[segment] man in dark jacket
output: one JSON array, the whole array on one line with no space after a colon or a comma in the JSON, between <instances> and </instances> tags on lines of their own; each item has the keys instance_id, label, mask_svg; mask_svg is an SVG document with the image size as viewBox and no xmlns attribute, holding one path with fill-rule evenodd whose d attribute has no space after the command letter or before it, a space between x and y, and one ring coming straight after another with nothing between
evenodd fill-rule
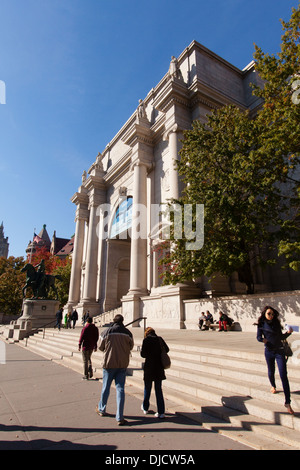
<instances>
[{"instance_id":1,"label":"man in dark jacket","mask_svg":"<svg viewBox=\"0 0 300 470\"><path fill-rule=\"evenodd\" d=\"M61 325L63 314L63 308L61 308L57 311L56 316L56 323L54 328L58 327L58 331L59 329L60 331Z\"/></svg>"},{"instance_id":2,"label":"man in dark jacket","mask_svg":"<svg viewBox=\"0 0 300 470\"><path fill-rule=\"evenodd\" d=\"M75 327L76 323L78 319L78 314L76 310L77 309L73 310L71 317L71 319L73 322L73 330Z\"/></svg>"},{"instance_id":3,"label":"man in dark jacket","mask_svg":"<svg viewBox=\"0 0 300 470\"><path fill-rule=\"evenodd\" d=\"M119 314L115 316L112 325L101 334L100 339L99 349L104 352L103 371L103 384L101 396L97 410L96 410L99 415L104 416L106 413L106 407L110 391L111 384L113 380L115 381L117 396L117 405L116 420L120 426L128 424L123 415L125 398L125 384L126 372L129 362L130 352L133 348L134 342L132 334L123 324L123 316Z\"/></svg>"},{"instance_id":4,"label":"man in dark jacket","mask_svg":"<svg viewBox=\"0 0 300 470\"><path fill-rule=\"evenodd\" d=\"M82 346L82 353L84 369L84 374L83 379L87 380L93 376L91 357L92 356L92 352L97 350L97 344L99 337L99 333L98 328L91 322L93 321L90 316L87 320L87 325L83 328L80 336L78 350L80 351Z\"/></svg>"}]
</instances>

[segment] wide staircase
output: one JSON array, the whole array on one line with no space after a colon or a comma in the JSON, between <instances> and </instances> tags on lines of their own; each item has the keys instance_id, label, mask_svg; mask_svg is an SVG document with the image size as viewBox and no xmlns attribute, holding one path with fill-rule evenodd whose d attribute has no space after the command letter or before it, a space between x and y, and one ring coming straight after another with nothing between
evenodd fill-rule
<instances>
[{"instance_id":1,"label":"wide staircase","mask_svg":"<svg viewBox=\"0 0 300 470\"><path fill-rule=\"evenodd\" d=\"M199 422L205 427L260 450L300 450L300 368L296 361L289 359L288 372L292 395L292 404L295 411L295 416L288 415L284 407L284 398L280 378L277 377L278 394L271 394L267 374L262 345L258 344L258 348L243 348L247 333L239 332L218 333L213 331L203 332L182 330L178 331L160 331L169 346L172 363L171 368L166 371L167 380L163 381L163 389L166 402L167 412L177 412ZM83 370L81 353L77 350L81 326L74 329L58 330L48 328L20 341L19 345L82 374ZM135 394L141 399L143 387L142 359L140 353L143 336L143 328L132 328L135 341L128 370L127 385L127 393ZM94 378L102 379L102 353L98 351L93 354ZM152 408L156 410L154 392L152 392Z\"/></svg>"}]
</instances>

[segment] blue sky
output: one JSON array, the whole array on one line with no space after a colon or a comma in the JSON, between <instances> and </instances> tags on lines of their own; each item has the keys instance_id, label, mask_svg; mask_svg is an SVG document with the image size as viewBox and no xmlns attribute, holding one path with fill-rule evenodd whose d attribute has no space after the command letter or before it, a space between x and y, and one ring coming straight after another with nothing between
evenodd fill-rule
<instances>
[{"instance_id":1,"label":"blue sky","mask_svg":"<svg viewBox=\"0 0 300 470\"><path fill-rule=\"evenodd\" d=\"M236 66L242 69L253 59L254 42L267 53L279 53L282 30L279 19L289 20L291 9L298 6L298 0L211 0L192 0L188 2L170 0L1 0L0 17L0 80L5 83L5 104L0 103L0 217L10 244L9 256L25 256L25 250L35 231L39 232L45 223L51 239L55 229L58 237L69 238L75 231L75 207L69 200L79 187L83 170L87 170L96 158L135 110L138 104L168 71L171 55L178 56L194 39Z\"/></svg>"}]
</instances>

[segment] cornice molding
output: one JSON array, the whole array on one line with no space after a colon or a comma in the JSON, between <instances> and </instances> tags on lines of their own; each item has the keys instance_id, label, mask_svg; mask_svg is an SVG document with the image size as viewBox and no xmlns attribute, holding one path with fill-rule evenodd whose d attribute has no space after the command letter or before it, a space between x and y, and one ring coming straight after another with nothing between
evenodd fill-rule
<instances>
[{"instance_id":1,"label":"cornice molding","mask_svg":"<svg viewBox=\"0 0 300 470\"><path fill-rule=\"evenodd\" d=\"M95 189L98 190L105 190L105 181L103 176L100 176L90 175L86 180L84 183L84 186L89 192Z\"/></svg>"},{"instance_id":2,"label":"cornice molding","mask_svg":"<svg viewBox=\"0 0 300 470\"><path fill-rule=\"evenodd\" d=\"M164 113L174 104L178 104L184 107L189 107L189 91L187 85L181 79L177 79L173 77L168 80L165 85L157 95L153 103L154 108Z\"/></svg>"},{"instance_id":3,"label":"cornice molding","mask_svg":"<svg viewBox=\"0 0 300 470\"><path fill-rule=\"evenodd\" d=\"M72 195L71 202L77 205L87 205L89 200L89 198L87 192L76 192L73 196Z\"/></svg>"},{"instance_id":4,"label":"cornice molding","mask_svg":"<svg viewBox=\"0 0 300 470\"><path fill-rule=\"evenodd\" d=\"M189 93L190 105L192 109L199 103L203 104L212 109L216 109L229 104L234 104L240 108L245 110L247 108L244 103L237 100L232 97L220 92L214 87L210 86L198 79L193 82L189 88Z\"/></svg>"},{"instance_id":5,"label":"cornice molding","mask_svg":"<svg viewBox=\"0 0 300 470\"><path fill-rule=\"evenodd\" d=\"M104 182L105 180L106 185L112 184L128 171L130 166L131 162L132 149L130 148L113 166L109 168L104 177Z\"/></svg>"},{"instance_id":6,"label":"cornice molding","mask_svg":"<svg viewBox=\"0 0 300 470\"><path fill-rule=\"evenodd\" d=\"M125 144L131 146L129 147L133 147L139 143L144 143L151 146L153 145L153 132L151 129L149 120L143 119L137 119L131 128L123 135L122 140Z\"/></svg>"}]
</instances>

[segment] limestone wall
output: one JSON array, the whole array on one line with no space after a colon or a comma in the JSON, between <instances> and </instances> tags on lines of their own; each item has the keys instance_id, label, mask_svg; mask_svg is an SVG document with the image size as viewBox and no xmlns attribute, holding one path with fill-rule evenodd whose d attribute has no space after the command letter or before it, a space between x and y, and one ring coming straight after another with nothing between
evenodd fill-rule
<instances>
[{"instance_id":1,"label":"limestone wall","mask_svg":"<svg viewBox=\"0 0 300 470\"><path fill-rule=\"evenodd\" d=\"M300 327L300 290L295 291L251 295L233 296L214 298L191 300L187 300L183 301L184 316L185 322L185 328L190 329L198 329L198 319L201 312L209 310L213 314L214 320L218 319L218 313L220 310L230 316L234 321L238 322L242 331L256 331L256 326L253 325L259 317L264 306L269 305L278 310L280 314L280 320L283 325L287 323L292 325L296 325Z\"/></svg>"}]
</instances>

